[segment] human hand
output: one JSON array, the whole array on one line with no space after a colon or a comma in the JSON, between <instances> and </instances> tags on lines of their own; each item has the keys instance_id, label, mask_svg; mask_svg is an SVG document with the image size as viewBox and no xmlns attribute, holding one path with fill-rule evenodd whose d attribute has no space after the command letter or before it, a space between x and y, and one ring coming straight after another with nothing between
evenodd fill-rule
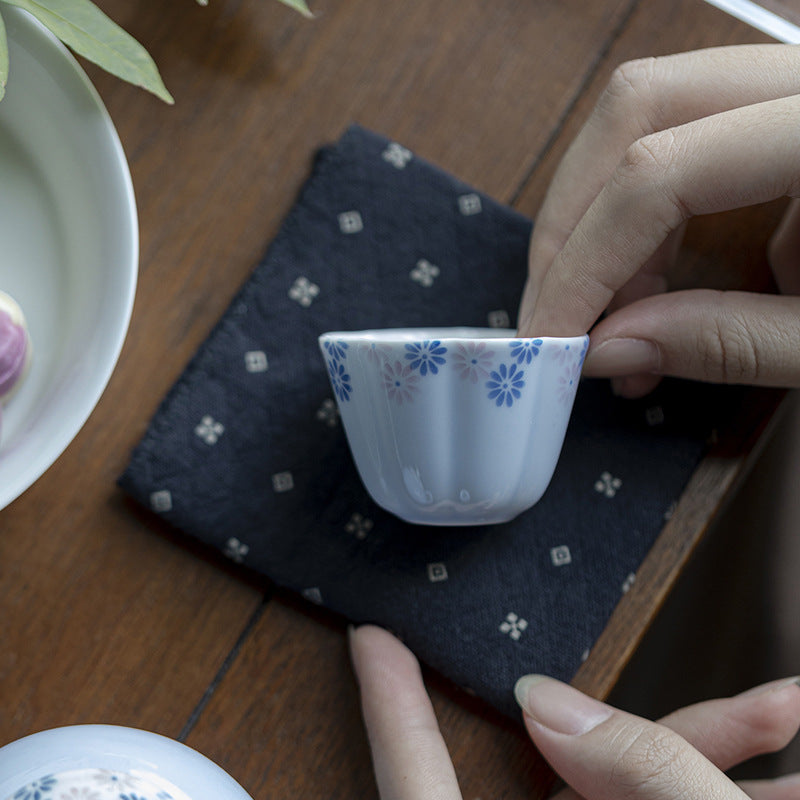
<instances>
[{"instance_id":1,"label":"human hand","mask_svg":"<svg viewBox=\"0 0 800 800\"><path fill-rule=\"evenodd\" d=\"M710 381L800 387L800 297L800 267L800 204L794 198L770 245L769 259L781 296L696 289L667 293L666 274L676 255L685 221L692 216L734 209L786 196L800 197L800 45L749 45L714 49L630 62L618 68L586 123L561 162L536 221L531 241L528 279L519 312L520 335L575 335L588 331L606 308L610 313L593 329L584 369L586 375L614 377L618 394L638 397L653 388L663 374Z\"/></svg>"},{"instance_id":2,"label":"human hand","mask_svg":"<svg viewBox=\"0 0 800 800\"><path fill-rule=\"evenodd\" d=\"M515 692L524 710L524 720L532 740L568 786L552 800L660 800L665 797L692 800L796 800L800 793L800 774L775 781L754 781L736 785L721 772L755 755L782 749L795 734L800 723L800 686L794 679L773 682L732 698L710 701L686 707L655 723L616 710L552 679L530 676L519 681ZM457 800L461 797L455 773L422 680L418 662L411 652L389 633L372 625L350 631L350 649L358 681L380 797L384 800Z\"/></svg>"}]
</instances>

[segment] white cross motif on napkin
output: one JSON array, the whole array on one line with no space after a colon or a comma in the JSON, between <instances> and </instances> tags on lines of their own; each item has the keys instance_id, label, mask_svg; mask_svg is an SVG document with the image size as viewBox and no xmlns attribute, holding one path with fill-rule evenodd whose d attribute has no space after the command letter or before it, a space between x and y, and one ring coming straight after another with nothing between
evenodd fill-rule
<instances>
[{"instance_id":1,"label":"white cross motif on napkin","mask_svg":"<svg viewBox=\"0 0 800 800\"><path fill-rule=\"evenodd\" d=\"M608 498L613 498L622 485L622 480L612 475L607 471L603 471L598 479L595 483L594 487L597 492Z\"/></svg>"},{"instance_id":2,"label":"white cross motif on napkin","mask_svg":"<svg viewBox=\"0 0 800 800\"><path fill-rule=\"evenodd\" d=\"M345 530L360 540L364 540L373 527L373 523L371 519L365 517L359 513L353 513L349 520L345 526Z\"/></svg>"},{"instance_id":3,"label":"white cross motif on napkin","mask_svg":"<svg viewBox=\"0 0 800 800\"><path fill-rule=\"evenodd\" d=\"M227 540L224 550L225 555L236 563L241 563L250 550L249 546L235 537L232 537Z\"/></svg>"},{"instance_id":4,"label":"white cross motif on napkin","mask_svg":"<svg viewBox=\"0 0 800 800\"><path fill-rule=\"evenodd\" d=\"M426 288L433 286L435 278L439 277L440 271L439 267L431 263L425 259L420 259L417 263L415 268L410 272L410 278Z\"/></svg>"},{"instance_id":5,"label":"white cross motif on napkin","mask_svg":"<svg viewBox=\"0 0 800 800\"><path fill-rule=\"evenodd\" d=\"M225 429L222 424L209 415L204 415L194 430L195 434L209 446L216 444L219 438L223 433Z\"/></svg>"},{"instance_id":6,"label":"white cross motif on napkin","mask_svg":"<svg viewBox=\"0 0 800 800\"><path fill-rule=\"evenodd\" d=\"M290 298L294 300L302 307L308 308L320 293L319 286L311 282L308 278L301 276L295 280L288 293Z\"/></svg>"},{"instance_id":7,"label":"white cross motif on napkin","mask_svg":"<svg viewBox=\"0 0 800 800\"><path fill-rule=\"evenodd\" d=\"M396 142L391 142L382 153L383 159L398 169L403 169L412 158L413 156L412 152Z\"/></svg>"},{"instance_id":8,"label":"white cross motif on napkin","mask_svg":"<svg viewBox=\"0 0 800 800\"><path fill-rule=\"evenodd\" d=\"M519 617L515 612L509 612L506 617L499 627L500 631L509 635L512 640L516 641L520 639L522 634L528 626L527 620Z\"/></svg>"},{"instance_id":9,"label":"white cross motif on napkin","mask_svg":"<svg viewBox=\"0 0 800 800\"><path fill-rule=\"evenodd\" d=\"M315 418L329 427L337 427L339 416L338 408L334 400L326 398L317 410L315 414Z\"/></svg>"}]
</instances>

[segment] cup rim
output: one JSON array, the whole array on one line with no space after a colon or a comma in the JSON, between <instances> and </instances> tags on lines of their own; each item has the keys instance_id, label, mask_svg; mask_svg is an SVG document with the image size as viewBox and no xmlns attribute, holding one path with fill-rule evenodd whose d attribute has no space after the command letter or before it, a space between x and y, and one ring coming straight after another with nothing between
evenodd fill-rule
<instances>
[{"instance_id":1,"label":"cup rim","mask_svg":"<svg viewBox=\"0 0 800 800\"><path fill-rule=\"evenodd\" d=\"M436 340L442 342L474 342L484 340L495 342L512 341L530 341L574 343L588 340L588 334L573 336L517 336L515 329L465 326L431 326L427 327L394 328L341 331L330 331L320 334L318 338L320 343L333 340L342 341L349 343L366 343L379 342L383 344L402 344L424 340Z\"/></svg>"}]
</instances>

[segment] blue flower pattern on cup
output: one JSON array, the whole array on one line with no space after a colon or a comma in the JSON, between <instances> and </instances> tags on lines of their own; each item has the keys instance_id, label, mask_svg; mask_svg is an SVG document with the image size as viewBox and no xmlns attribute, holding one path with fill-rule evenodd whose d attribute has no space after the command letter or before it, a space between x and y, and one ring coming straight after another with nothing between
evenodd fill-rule
<instances>
[{"instance_id":1,"label":"blue flower pattern on cup","mask_svg":"<svg viewBox=\"0 0 800 800\"><path fill-rule=\"evenodd\" d=\"M399 405L412 403L420 387L414 375L425 376L438 374L445 365L456 370L461 378L476 384L478 376L490 378L485 383L488 398L498 407L511 407L522 395L525 384L525 374L520 365L532 363L541 350L543 339L517 339L509 343L512 364L501 363L492 370L491 357L495 354L490 350L477 350L473 343L469 352L462 344L451 361L445 358L449 350L438 340L427 340L405 344L407 363L391 362L391 355L372 344L368 346L368 356L384 361L382 380L390 399ZM349 402L353 392L351 378L345 366L349 345L342 341L324 342L324 348L329 357L327 362L330 381L337 398L342 402ZM568 344L553 351L552 357L565 367L559 379L559 396L563 403L572 398L573 385L578 381L588 346L588 339L579 354Z\"/></svg>"},{"instance_id":2,"label":"blue flower pattern on cup","mask_svg":"<svg viewBox=\"0 0 800 800\"><path fill-rule=\"evenodd\" d=\"M420 343L405 344L407 352L405 358L411 361L410 366L412 370L418 370L423 377L429 373L438 375L439 367L444 365L446 362L444 355L447 351L446 347L442 346L440 340L427 340Z\"/></svg>"},{"instance_id":3,"label":"blue flower pattern on cup","mask_svg":"<svg viewBox=\"0 0 800 800\"><path fill-rule=\"evenodd\" d=\"M494 400L497 407L507 406L511 407L515 401L521 397L521 391L525 384L523 371L519 369L517 364L513 363L510 365L500 364L497 371L490 372L490 380L486 382L486 386L489 390L487 399Z\"/></svg>"},{"instance_id":4,"label":"blue flower pattern on cup","mask_svg":"<svg viewBox=\"0 0 800 800\"><path fill-rule=\"evenodd\" d=\"M328 368L331 384L338 399L344 402L349 401L352 390L350 375L346 372L344 364L334 359L329 359L328 364Z\"/></svg>"},{"instance_id":5,"label":"blue flower pattern on cup","mask_svg":"<svg viewBox=\"0 0 800 800\"><path fill-rule=\"evenodd\" d=\"M539 354L543 341L541 338L533 339L515 340L510 343L511 353L511 357L516 360L516 364L530 364L535 356Z\"/></svg>"},{"instance_id":6,"label":"blue flower pattern on cup","mask_svg":"<svg viewBox=\"0 0 800 800\"><path fill-rule=\"evenodd\" d=\"M349 345L343 341L333 341L329 342L325 342L324 347L326 351L332 359L339 361L344 361L346 357L346 352L349 348Z\"/></svg>"},{"instance_id":7,"label":"blue flower pattern on cup","mask_svg":"<svg viewBox=\"0 0 800 800\"><path fill-rule=\"evenodd\" d=\"M53 775L47 775L20 788L13 796L13 800L46 800L52 796L52 791L57 782Z\"/></svg>"}]
</instances>

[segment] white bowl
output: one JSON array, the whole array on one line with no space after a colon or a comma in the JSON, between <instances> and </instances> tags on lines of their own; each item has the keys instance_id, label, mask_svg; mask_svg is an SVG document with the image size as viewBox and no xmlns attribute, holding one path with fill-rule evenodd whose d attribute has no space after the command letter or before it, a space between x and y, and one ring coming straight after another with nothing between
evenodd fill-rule
<instances>
[{"instance_id":1,"label":"white bowl","mask_svg":"<svg viewBox=\"0 0 800 800\"><path fill-rule=\"evenodd\" d=\"M116 131L96 91L73 57L45 28L25 12L3 3L2 14L8 31L10 68L6 94L0 105L0 287L18 301L28 321L34 356L28 376L4 408L0 444L0 509L17 497L52 464L78 432L101 396L118 358L131 314L138 267L138 225L130 174Z\"/></svg>"},{"instance_id":2,"label":"white bowl","mask_svg":"<svg viewBox=\"0 0 800 800\"><path fill-rule=\"evenodd\" d=\"M589 336L566 338L518 338L511 329L435 328L325 333L318 339L360 478L376 503L409 522L433 525L473 525L506 522L537 502L547 488L559 457L580 376Z\"/></svg>"},{"instance_id":3,"label":"white bowl","mask_svg":"<svg viewBox=\"0 0 800 800\"><path fill-rule=\"evenodd\" d=\"M63 798L85 798L89 800L117 800L121 797L139 800L252 800L243 788L229 775L203 755L172 739L138 729L105 725L75 725L35 733L0 748L0 800L59 800Z\"/></svg>"}]
</instances>

